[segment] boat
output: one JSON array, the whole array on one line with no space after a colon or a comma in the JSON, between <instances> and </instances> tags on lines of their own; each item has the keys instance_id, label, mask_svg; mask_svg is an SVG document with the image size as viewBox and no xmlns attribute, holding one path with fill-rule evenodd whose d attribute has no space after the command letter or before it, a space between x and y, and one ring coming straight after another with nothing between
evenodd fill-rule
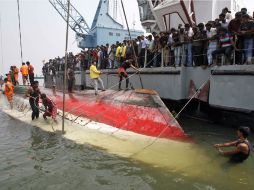
<instances>
[{"instance_id":1,"label":"boat","mask_svg":"<svg viewBox=\"0 0 254 190\"><path fill-rule=\"evenodd\" d=\"M254 65L224 65L222 57L221 63L222 67L208 68L204 69L200 67L189 67L154 69L153 74L161 77L164 76L162 81L167 81L168 84L160 84L160 86L153 85L152 81L144 81L148 84L145 87L154 89L158 92L161 98L173 104L184 105L189 100L193 98L195 99L189 107L189 111L202 117L204 116L215 122L219 122L231 126L247 125L254 129L254 102L250 96L253 92L253 77ZM217 19L223 8L227 7L231 11L231 15L235 15L236 12L240 11L243 6L243 0L237 0L232 1L222 0L213 0L209 1L203 0L196 1L192 0L182 1L184 0L137 0L139 5L140 19L143 26L147 31L168 31L173 27L177 28L180 24L184 25L186 22L190 25L206 22ZM168 73L168 76L163 75L163 73ZM147 80L144 75L143 80ZM205 15L203 10L206 10ZM149 71L144 70L145 73Z\"/></svg>"},{"instance_id":2,"label":"boat","mask_svg":"<svg viewBox=\"0 0 254 190\"><path fill-rule=\"evenodd\" d=\"M111 127L114 132L115 133L120 130L128 131L150 137L171 139L185 141L189 139L182 129L177 121L161 100L156 92L152 90L142 89L135 90L122 91L108 90L100 93L99 96L94 95L94 90L89 90L67 94L65 101L66 108L65 109L65 119L69 120L83 126L87 124L85 121L89 120L105 124ZM15 89L15 96L16 108L18 109L26 107L28 109L30 106L28 100L23 98L28 87L24 86L17 86ZM51 99L55 102L58 110L59 117L62 117L63 96L62 92L53 93L53 91L49 89L41 87L41 91L46 94Z\"/></svg>"},{"instance_id":3,"label":"boat","mask_svg":"<svg viewBox=\"0 0 254 190\"><path fill-rule=\"evenodd\" d=\"M101 92L99 96L94 96L94 91L88 90L84 93L66 94L67 108L64 121L65 122L64 133L62 133L62 127L61 118L62 114L61 109L58 109L58 123L54 123L52 119L44 120L41 116L37 119L31 120L31 111L28 100L23 97L27 87L20 86L16 91L14 108L10 109L5 96L0 93L0 105L1 111L10 117L23 123L27 124L27 129L32 128L36 128L50 134L46 137L61 140L68 139L69 141L84 147L90 147L105 151L115 156L126 158L139 163L148 164L156 168L160 167L167 171L172 171L181 175L186 175L201 178L200 174L204 169L215 175L219 175L221 166L221 162L210 164L216 155L211 158L211 155L207 154L207 150L193 142L188 135L184 133L177 122L162 103L157 95L152 91L145 90L127 91L112 91ZM45 89L39 88L57 102L57 107L61 108L62 92L57 92L54 96L50 89ZM193 160L199 160L198 164L203 166L195 170L189 169L193 167ZM128 109L129 117L124 116ZM93 109L96 104L97 111ZM40 108L41 112L43 112L43 108ZM122 125L118 129L118 124ZM204 180L208 180L206 175ZM107 110L111 112L106 114ZM115 101L111 100L116 97ZM84 110L84 106L88 109ZM167 124L165 120L169 120ZM71 153L66 151L66 154Z\"/></svg>"},{"instance_id":4,"label":"boat","mask_svg":"<svg viewBox=\"0 0 254 190\"><path fill-rule=\"evenodd\" d=\"M221 12L222 9L226 7L230 10L232 15L239 11L243 6L243 0L236 0L232 1L224 0L197 0L199 1L191 0L137 0L139 8L140 18L141 23L144 28L147 32L151 32L156 31L156 32L165 31L169 31L171 27L177 28L179 24L183 24L187 23L191 25L195 23L207 22L208 21L215 20ZM204 15L204 10L206 11Z\"/></svg>"}]
</instances>

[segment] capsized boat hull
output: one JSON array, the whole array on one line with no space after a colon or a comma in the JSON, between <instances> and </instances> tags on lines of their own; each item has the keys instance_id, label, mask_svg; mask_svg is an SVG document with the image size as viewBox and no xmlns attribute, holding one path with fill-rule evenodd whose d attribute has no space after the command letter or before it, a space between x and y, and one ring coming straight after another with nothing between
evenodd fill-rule
<instances>
[{"instance_id":1,"label":"capsized boat hull","mask_svg":"<svg viewBox=\"0 0 254 190\"><path fill-rule=\"evenodd\" d=\"M78 92L71 94L66 94L65 99L65 111L68 119L69 114L76 116L76 118L71 118L74 120L78 118L87 118L97 122L103 123L119 129L129 131L148 136L164 138L168 139L187 140L188 138L178 123L161 100L157 93L151 90L139 90L117 91L109 90L102 92L97 96L95 95L93 90L85 90L87 91ZM63 104L63 96L62 92L57 92L53 94L52 90L44 88L40 88L42 92L47 94L56 104L58 109L61 112ZM25 87L18 87L16 94L23 94L21 92L25 91L20 89Z\"/></svg>"}]
</instances>

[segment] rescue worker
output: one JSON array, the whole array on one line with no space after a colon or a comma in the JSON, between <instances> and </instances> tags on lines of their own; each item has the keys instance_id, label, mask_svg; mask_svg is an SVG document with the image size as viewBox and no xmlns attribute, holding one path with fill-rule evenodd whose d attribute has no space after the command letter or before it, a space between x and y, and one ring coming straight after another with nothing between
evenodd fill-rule
<instances>
[{"instance_id":1,"label":"rescue worker","mask_svg":"<svg viewBox=\"0 0 254 190\"><path fill-rule=\"evenodd\" d=\"M13 66L14 78L15 83L13 84L18 85L19 85L18 76L19 73L19 69L15 66Z\"/></svg>"},{"instance_id":2,"label":"rescue worker","mask_svg":"<svg viewBox=\"0 0 254 190\"><path fill-rule=\"evenodd\" d=\"M139 70L133 65L134 61L131 59L124 61L122 65L120 66L118 70L118 74L120 78L119 83L119 88L117 89L122 90L121 88L121 84L123 77L125 78L126 82L126 90L130 89L128 88L129 82L128 74L127 74L126 70L131 67L135 70L139 72Z\"/></svg>"},{"instance_id":3,"label":"rescue worker","mask_svg":"<svg viewBox=\"0 0 254 190\"><path fill-rule=\"evenodd\" d=\"M0 74L0 83L1 89L3 84L4 83L3 78L2 74L1 76Z\"/></svg>"},{"instance_id":4,"label":"rescue worker","mask_svg":"<svg viewBox=\"0 0 254 190\"><path fill-rule=\"evenodd\" d=\"M105 90L102 79L101 80L100 76L102 73L102 72L97 70L96 65L96 61L92 62L92 63L90 67L90 77L93 81L94 83L95 95L98 95L98 82L99 82L102 89L102 91L106 91Z\"/></svg>"},{"instance_id":5,"label":"rescue worker","mask_svg":"<svg viewBox=\"0 0 254 190\"><path fill-rule=\"evenodd\" d=\"M39 97L41 93L39 87L38 88L39 83L38 81L34 81L31 85L31 87L29 87L26 93L26 96L29 97L29 102L32 110L32 114L31 116L33 121L36 117L38 120L39 116Z\"/></svg>"},{"instance_id":6,"label":"rescue worker","mask_svg":"<svg viewBox=\"0 0 254 190\"><path fill-rule=\"evenodd\" d=\"M26 84L28 80L28 66L24 63L22 63L22 65L20 69L20 71L22 75L23 85L27 85Z\"/></svg>"},{"instance_id":7,"label":"rescue worker","mask_svg":"<svg viewBox=\"0 0 254 190\"><path fill-rule=\"evenodd\" d=\"M30 63L28 60L26 63L28 67L28 72L30 84L33 84L34 80L34 68Z\"/></svg>"},{"instance_id":8,"label":"rescue worker","mask_svg":"<svg viewBox=\"0 0 254 190\"><path fill-rule=\"evenodd\" d=\"M6 78L4 80L5 83L4 90L5 97L6 96L12 110L13 108L13 90L14 90L12 82Z\"/></svg>"},{"instance_id":9,"label":"rescue worker","mask_svg":"<svg viewBox=\"0 0 254 190\"><path fill-rule=\"evenodd\" d=\"M235 162L242 162L248 158L250 154L251 145L247 139L248 135L249 135L250 131L249 127L245 127L241 126L243 127L239 127L237 131L238 140L231 142L220 144L215 144L214 147L217 148L220 153L225 156L229 156L230 157L230 161ZM223 147L233 147L231 146L236 147L234 150L228 151L224 151L220 149Z\"/></svg>"},{"instance_id":10,"label":"rescue worker","mask_svg":"<svg viewBox=\"0 0 254 190\"><path fill-rule=\"evenodd\" d=\"M47 117L53 117L51 118L55 121L53 122L57 122L56 118L57 114L57 109L56 105L51 99L46 96L46 94L41 94L42 104L44 105L45 109L45 114L44 112L43 117L46 121L47 119Z\"/></svg>"},{"instance_id":11,"label":"rescue worker","mask_svg":"<svg viewBox=\"0 0 254 190\"><path fill-rule=\"evenodd\" d=\"M70 66L67 70L67 74L68 86L68 93L72 93L73 91L73 87L75 83L75 76L74 71Z\"/></svg>"},{"instance_id":12,"label":"rescue worker","mask_svg":"<svg viewBox=\"0 0 254 190\"><path fill-rule=\"evenodd\" d=\"M6 74L6 76L8 81L12 82L12 72L10 70L8 74Z\"/></svg>"},{"instance_id":13,"label":"rescue worker","mask_svg":"<svg viewBox=\"0 0 254 190\"><path fill-rule=\"evenodd\" d=\"M14 66L11 66L9 72L11 79L12 84L15 85L14 71Z\"/></svg>"}]
</instances>

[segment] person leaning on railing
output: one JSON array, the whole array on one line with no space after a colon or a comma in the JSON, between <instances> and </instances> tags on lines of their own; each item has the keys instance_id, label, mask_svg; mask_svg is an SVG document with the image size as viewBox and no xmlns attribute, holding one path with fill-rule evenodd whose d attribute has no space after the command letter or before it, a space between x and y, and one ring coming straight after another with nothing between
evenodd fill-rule
<instances>
[{"instance_id":1,"label":"person leaning on railing","mask_svg":"<svg viewBox=\"0 0 254 190\"><path fill-rule=\"evenodd\" d=\"M225 55L227 59L226 61L228 62L232 62L231 57L234 45L233 39L232 35L228 33L227 29L226 29L222 27L218 30L219 34L218 38L219 44L219 48L212 52L213 61L215 59L216 55L223 54Z\"/></svg>"},{"instance_id":2,"label":"person leaning on railing","mask_svg":"<svg viewBox=\"0 0 254 190\"><path fill-rule=\"evenodd\" d=\"M233 36L234 41L236 46L235 57L235 64L243 64L242 57L243 51L242 53L243 45L243 36L239 35L240 31L241 21L242 14L241 12L237 12L235 15L235 18L230 21L228 26L228 30Z\"/></svg>"},{"instance_id":3,"label":"person leaning on railing","mask_svg":"<svg viewBox=\"0 0 254 190\"><path fill-rule=\"evenodd\" d=\"M251 64L251 60L253 55L253 50L254 46L253 44L254 36L253 38L254 32L254 22L251 20L249 15L247 14L243 15L242 16L242 20L240 28L240 32L239 35L243 37L244 56L244 63L247 64Z\"/></svg>"},{"instance_id":4,"label":"person leaning on railing","mask_svg":"<svg viewBox=\"0 0 254 190\"><path fill-rule=\"evenodd\" d=\"M193 53L193 59L195 66L200 66L204 64L204 56L203 52L204 44L204 39L206 39L206 35L203 30L203 24L202 27L200 26L201 22L198 26L200 27L193 27L193 33L194 31L192 47Z\"/></svg>"},{"instance_id":5,"label":"person leaning on railing","mask_svg":"<svg viewBox=\"0 0 254 190\"><path fill-rule=\"evenodd\" d=\"M190 26L190 25L186 23L185 26L185 31L184 29L185 37L185 49L187 57L186 66L191 66L193 65L192 48L192 40L193 34L194 36L193 30Z\"/></svg>"},{"instance_id":6,"label":"person leaning on railing","mask_svg":"<svg viewBox=\"0 0 254 190\"><path fill-rule=\"evenodd\" d=\"M209 67L212 63L212 52L216 50L217 46L217 42L216 37L217 32L216 28L213 28L211 23L209 22L205 25L206 27L206 32L208 44L206 45L208 46L207 49L207 57L208 65Z\"/></svg>"},{"instance_id":7,"label":"person leaning on railing","mask_svg":"<svg viewBox=\"0 0 254 190\"><path fill-rule=\"evenodd\" d=\"M172 36L173 42L171 46L174 50L174 58L175 58L174 60L175 66L180 66L181 60L181 49L180 34L178 30L172 30Z\"/></svg>"}]
</instances>

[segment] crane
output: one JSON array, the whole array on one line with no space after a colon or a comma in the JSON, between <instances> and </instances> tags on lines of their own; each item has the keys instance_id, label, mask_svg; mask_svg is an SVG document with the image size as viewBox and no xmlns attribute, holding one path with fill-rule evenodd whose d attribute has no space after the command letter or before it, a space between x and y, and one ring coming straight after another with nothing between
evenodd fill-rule
<instances>
[{"instance_id":1,"label":"crane","mask_svg":"<svg viewBox=\"0 0 254 190\"><path fill-rule=\"evenodd\" d=\"M90 28L87 23L83 17L71 3L70 4L70 8L69 25L70 27L76 34L77 39L81 40L85 38L89 35ZM49 0L49 1L51 4L65 21L67 22L67 13L68 9L67 4L67 0Z\"/></svg>"},{"instance_id":2,"label":"crane","mask_svg":"<svg viewBox=\"0 0 254 190\"><path fill-rule=\"evenodd\" d=\"M109 0L100 0L91 27L89 27L87 23L83 17L71 3L70 6L69 26L76 34L76 38L78 42L78 47L83 48L81 49L88 48L93 48L102 45L109 44L113 44L117 41L122 41L128 37L126 28L124 29L123 25L117 22L109 13ZM68 0L48 0L51 4L65 21L67 23L67 15L68 9L67 4ZM143 31L137 31L133 30L131 34L134 38L143 34ZM117 17L117 0L114 0L114 6L113 4L114 10L114 16Z\"/></svg>"}]
</instances>

